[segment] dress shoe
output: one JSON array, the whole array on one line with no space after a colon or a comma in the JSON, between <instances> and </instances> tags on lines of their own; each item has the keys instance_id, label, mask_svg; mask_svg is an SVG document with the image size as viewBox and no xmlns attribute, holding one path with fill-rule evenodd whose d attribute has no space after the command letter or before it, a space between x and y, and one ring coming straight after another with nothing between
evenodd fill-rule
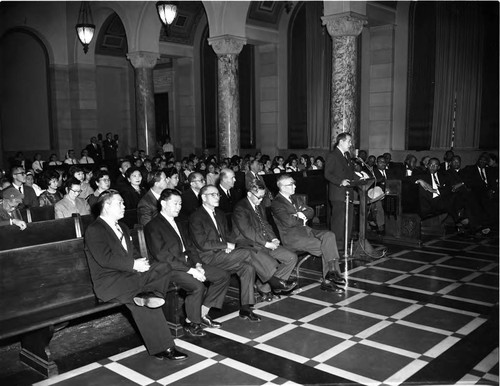
<instances>
[{"instance_id":1,"label":"dress shoe","mask_svg":"<svg viewBox=\"0 0 500 386\"><path fill-rule=\"evenodd\" d=\"M184 330L187 334L188 335L195 337L201 337L206 335L205 331L203 331L201 324L195 323L187 323L183 326Z\"/></svg>"},{"instance_id":2,"label":"dress shoe","mask_svg":"<svg viewBox=\"0 0 500 386\"><path fill-rule=\"evenodd\" d=\"M134 303L138 306L142 307L144 306L150 308L157 308L163 306L165 303L165 299L159 294L155 292L144 292L136 295L133 299Z\"/></svg>"},{"instance_id":3,"label":"dress shoe","mask_svg":"<svg viewBox=\"0 0 500 386\"><path fill-rule=\"evenodd\" d=\"M296 287L297 283L296 281L290 282L286 281L282 279L279 279L273 276L268 282L271 287L273 291L273 292L278 294L284 292L288 292L292 290Z\"/></svg>"},{"instance_id":4,"label":"dress shoe","mask_svg":"<svg viewBox=\"0 0 500 386\"><path fill-rule=\"evenodd\" d=\"M266 292L258 291L258 292L260 295L263 302L271 302L273 300L273 296L272 292Z\"/></svg>"},{"instance_id":5,"label":"dress shoe","mask_svg":"<svg viewBox=\"0 0 500 386\"><path fill-rule=\"evenodd\" d=\"M252 310L240 310L239 315L240 318L248 320L251 322L260 322L261 320L260 316L256 315Z\"/></svg>"},{"instance_id":6,"label":"dress shoe","mask_svg":"<svg viewBox=\"0 0 500 386\"><path fill-rule=\"evenodd\" d=\"M333 282L331 282L323 281L320 286L320 289L324 291L339 293L341 293L345 292L345 289L341 287L340 287Z\"/></svg>"},{"instance_id":7,"label":"dress shoe","mask_svg":"<svg viewBox=\"0 0 500 386\"><path fill-rule=\"evenodd\" d=\"M330 271L325 275L325 279L329 281L332 281L336 284L338 284L342 285L346 283L346 281L345 279L339 272L335 271Z\"/></svg>"},{"instance_id":8,"label":"dress shoe","mask_svg":"<svg viewBox=\"0 0 500 386\"><path fill-rule=\"evenodd\" d=\"M201 322L202 327L217 328L221 328L221 323L213 320L209 315L207 315L201 317Z\"/></svg>"},{"instance_id":9,"label":"dress shoe","mask_svg":"<svg viewBox=\"0 0 500 386\"><path fill-rule=\"evenodd\" d=\"M167 359L170 360L181 360L185 359L189 356L188 355L177 350L175 346L164 351L154 355L156 359L163 360Z\"/></svg>"}]
</instances>

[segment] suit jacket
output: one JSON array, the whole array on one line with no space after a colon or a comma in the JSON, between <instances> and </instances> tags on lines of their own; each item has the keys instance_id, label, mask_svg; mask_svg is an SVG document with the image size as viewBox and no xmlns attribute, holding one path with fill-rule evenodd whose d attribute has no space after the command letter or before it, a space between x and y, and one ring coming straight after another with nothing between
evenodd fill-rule
<instances>
[{"instance_id":1,"label":"suit jacket","mask_svg":"<svg viewBox=\"0 0 500 386\"><path fill-rule=\"evenodd\" d=\"M189 220L190 234L195 245L200 253L200 257L203 257L227 248L227 242L234 242L234 238L229 230L226 218L224 212L218 208L215 208L216 215L219 232L217 230L212 219L204 207L200 205L190 217ZM219 231L221 235L223 241L220 242Z\"/></svg>"},{"instance_id":2,"label":"suit jacket","mask_svg":"<svg viewBox=\"0 0 500 386\"><path fill-rule=\"evenodd\" d=\"M334 150L328 153L325 163L325 177L329 182L329 201L345 201L346 192L349 191L351 198L353 194L353 187L341 187L340 184L344 179L353 180L354 178L354 173L352 165L348 162L337 146Z\"/></svg>"},{"instance_id":3,"label":"suit jacket","mask_svg":"<svg viewBox=\"0 0 500 386\"><path fill-rule=\"evenodd\" d=\"M450 197L452 193L451 191L452 185L446 172L444 172L439 170L435 173L437 173L437 177L439 181L440 188L439 189L440 196L444 199L446 199ZM419 187L419 195L421 199L432 200L433 198L433 193L427 191L420 186ZM418 179L420 179L426 182L432 187L432 176L430 172L424 174L420 175Z\"/></svg>"},{"instance_id":4,"label":"suit jacket","mask_svg":"<svg viewBox=\"0 0 500 386\"><path fill-rule=\"evenodd\" d=\"M182 194L182 208L180 214L181 219L185 220L189 219L189 217L201 204L201 198L195 194L191 187L189 185L186 190Z\"/></svg>"},{"instance_id":5,"label":"suit jacket","mask_svg":"<svg viewBox=\"0 0 500 386\"><path fill-rule=\"evenodd\" d=\"M234 187L229 190L231 195L229 198L220 185L217 185L220 195L220 199L218 208L219 208L226 213L232 213L234 209L235 204L242 198L242 193L240 189Z\"/></svg>"},{"instance_id":6,"label":"suit jacket","mask_svg":"<svg viewBox=\"0 0 500 386\"><path fill-rule=\"evenodd\" d=\"M173 270L183 271L186 272L191 268L195 268L197 263L202 263L198 253L189 236L188 237L187 224L175 220L182 238L182 242L177 233L163 215L159 214L148 223L145 228L145 236L149 251L154 258L159 261L169 263ZM182 244L184 242L185 252L183 252Z\"/></svg>"},{"instance_id":7,"label":"suit jacket","mask_svg":"<svg viewBox=\"0 0 500 386\"><path fill-rule=\"evenodd\" d=\"M498 178L498 175L494 175L490 172L489 167L485 167L485 172L488 184L485 184L479 172L477 165L467 165L463 170L462 176L466 185L474 191L478 193L485 193L489 190L495 190L496 182Z\"/></svg>"},{"instance_id":8,"label":"suit jacket","mask_svg":"<svg viewBox=\"0 0 500 386\"><path fill-rule=\"evenodd\" d=\"M140 257L136 250L135 250L131 241L129 229L126 225L119 223L125 238L127 245L127 250L123 247L121 242L115 233L104 220L98 217L93 223L89 225L85 233L85 249L95 293L100 300L107 301L121 297L125 293L132 293L140 290L140 273L133 270L134 259Z\"/></svg>"},{"instance_id":9,"label":"suit jacket","mask_svg":"<svg viewBox=\"0 0 500 386\"><path fill-rule=\"evenodd\" d=\"M87 152L88 150L88 155L92 158L93 158L96 163L102 161L102 153L99 145L90 143L86 147Z\"/></svg>"},{"instance_id":10,"label":"suit jacket","mask_svg":"<svg viewBox=\"0 0 500 386\"><path fill-rule=\"evenodd\" d=\"M393 169L388 169L386 170L386 174L387 178L384 177L380 170L376 167L374 167L373 170L374 175L376 179L376 185L379 186L385 191L386 180L389 180L400 179L398 173Z\"/></svg>"},{"instance_id":11,"label":"suit jacket","mask_svg":"<svg viewBox=\"0 0 500 386\"><path fill-rule=\"evenodd\" d=\"M22 207L38 207L39 205L39 201L33 188L32 187L25 184L23 184L23 187L24 197L22 201Z\"/></svg>"},{"instance_id":12,"label":"suit jacket","mask_svg":"<svg viewBox=\"0 0 500 386\"><path fill-rule=\"evenodd\" d=\"M293 204L288 201L285 197L280 194L277 194L271 205L272 214L280 235L282 241L284 245L295 244L299 238L310 237L310 230L308 226L304 224L302 220L295 216L299 210L303 213L309 219L313 218L314 214L314 210L310 206L300 205L295 197L291 197Z\"/></svg>"},{"instance_id":13,"label":"suit jacket","mask_svg":"<svg viewBox=\"0 0 500 386\"><path fill-rule=\"evenodd\" d=\"M127 184L129 185L123 187L119 190L122 197L124 201L125 207L127 210L130 209L136 209L141 199L145 194L145 189L141 187L140 192L138 192L131 186L133 185Z\"/></svg>"},{"instance_id":14,"label":"suit jacket","mask_svg":"<svg viewBox=\"0 0 500 386\"><path fill-rule=\"evenodd\" d=\"M245 186L248 191L253 181L256 177L253 173L253 172L249 170L245 174ZM266 192L267 190L267 186L263 178L259 174L259 180L263 183L266 188Z\"/></svg>"},{"instance_id":15,"label":"suit jacket","mask_svg":"<svg viewBox=\"0 0 500 386\"><path fill-rule=\"evenodd\" d=\"M157 205L158 205L158 201L150 189L141 199L138 204L137 209L138 222L142 225L146 225L150 220L158 214L158 210Z\"/></svg>"},{"instance_id":16,"label":"suit jacket","mask_svg":"<svg viewBox=\"0 0 500 386\"><path fill-rule=\"evenodd\" d=\"M264 229L262 226L248 198L246 197L238 202L234 208L232 218L233 232L239 245L240 244L248 243L253 246L265 247L265 243L277 238L270 224L268 223L265 211L260 205L256 206L256 210L258 210L264 223Z\"/></svg>"}]
</instances>

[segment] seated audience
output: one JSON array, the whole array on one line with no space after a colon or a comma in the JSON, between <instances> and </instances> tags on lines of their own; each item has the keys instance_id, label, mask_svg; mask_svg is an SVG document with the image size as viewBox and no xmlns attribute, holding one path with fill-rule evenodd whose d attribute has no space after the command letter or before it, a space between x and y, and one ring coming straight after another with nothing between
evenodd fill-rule
<instances>
[{"instance_id":1,"label":"seated audience","mask_svg":"<svg viewBox=\"0 0 500 386\"><path fill-rule=\"evenodd\" d=\"M56 166L64 164L60 161L58 159L57 155L53 153L50 157L49 160L48 165L51 166Z\"/></svg>"},{"instance_id":2,"label":"seated audience","mask_svg":"<svg viewBox=\"0 0 500 386\"><path fill-rule=\"evenodd\" d=\"M79 196L79 198L83 199L84 200L90 195L94 192L93 188L91 187L89 182L87 181L86 180L86 174L82 166L74 165L69 168L69 169L68 173L70 178L73 177L80 181L81 183L81 192Z\"/></svg>"},{"instance_id":3,"label":"seated audience","mask_svg":"<svg viewBox=\"0 0 500 386\"><path fill-rule=\"evenodd\" d=\"M218 207L226 214L233 212L234 206L242 197L241 189L235 187L236 177L235 179L235 174L232 170L228 169L222 169L220 173L219 183L217 186L220 194L220 198Z\"/></svg>"},{"instance_id":4,"label":"seated audience","mask_svg":"<svg viewBox=\"0 0 500 386\"><path fill-rule=\"evenodd\" d=\"M188 186L182 194L182 208L180 218L186 221L192 213L201 205L200 190L206 185L206 181L202 174L197 172L192 172L188 177Z\"/></svg>"},{"instance_id":5,"label":"seated audience","mask_svg":"<svg viewBox=\"0 0 500 386\"><path fill-rule=\"evenodd\" d=\"M167 188L167 181L165 173L161 170L157 170L159 171L154 172L151 179L149 183L150 188L146 194L142 197L138 204L137 209L138 222L142 225L146 225L152 218L158 214L158 200L162 191Z\"/></svg>"},{"instance_id":6,"label":"seated audience","mask_svg":"<svg viewBox=\"0 0 500 386\"><path fill-rule=\"evenodd\" d=\"M81 157L79 161L79 164L94 164L95 162L93 158L89 156L88 150L86 148L81 151Z\"/></svg>"},{"instance_id":7,"label":"seated audience","mask_svg":"<svg viewBox=\"0 0 500 386\"><path fill-rule=\"evenodd\" d=\"M275 156L273 162L272 167L273 173L277 174L286 172L285 171L284 161L284 157L280 156Z\"/></svg>"},{"instance_id":8,"label":"seated audience","mask_svg":"<svg viewBox=\"0 0 500 386\"><path fill-rule=\"evenodd\" d=\"M40 206L52 206L54 205L63 198L63 195L58 191L60 176L58 172L54 170L48 170L43 174L44 182L47 188L38 198Z\"/></svg>"},{"instance_id":9,"label":"seated audience","mask_svg":"<svg viewBox=\"0 0 500 386\"><path fill-rule=\"evenodd\" d=\"M5 189L0 192L0 226L12 225L16 226L21 230L26 229L26 222L22 220L21 214L18 208L22 202L23 196L18 190L11 186Z\"/></svg>"},{"instance_id":10,"label":"seated audience","mask_svg":"<svg viewBox=\"0 0 500 386\"><path fill-rule=\"evenodd\" d=\"M35 178L35 174L33 170L29 169L26 173L26 180L25 185L28 186L32 187L35 192L36 196L39 197L40 195L44 190L36 183Z\"/></svg>"},{"instance_id":11,"label":"seated audience","mask_svg":"<svg viewBox=\"0 0 500 386\"><path fill-rule=\"evenodd\" d=\"M100 170L93 176L93 183L96 189L93 194L92 194L87 197L87 201L90 207L93 214L98 215L98 208L95 208L95 204L96 204L101 193L110 189L111 180L108 171L104 170Z\"/></svg>"},{"instance_id":12,"label":"seated audience","mask_svg":"<svg viewBox=\"0 0 500 386\"><path fill-rule=\"evenodd\" d=\"M42 160L42 157L40 153L36 153L34 156L34 160L31 166L35 174L39 174L43 172L44 168L45 161Z\"/></svg>"},{"instance_id":13,"label":"seated audience","mask_svg":"<svg viewBox=\"0 0 500 386\"><path fill-rule=\"evenodd\" d=\"M72 165L76 165L78 164L78 160L76 158L75 153L73 149L69 149L66 154L65 157L64 164Z\"/></svg>"},{"instance_id":14,"label":"seated audience","mask_svg":"<svg viewBox=\"0 0 500 386\"><path fill-rule=\"evenodd\" d=\"M126 174L128 185L122 186L120 192L124 202L126 210L132 209L136 209L139 202L146 192L142 185L142 174L140 168L134 166L127 169Z\"/></svg>"},{"instance_id":15,"label":"seated audience","mask_svg":"<svg viewBox=\"0 0 500 386\"><path fill-rule=\"evenodd\" d=\"M34 189L30 186L26 185L26 174L25 169L21 166L14 166L11 168L12 186L23 194L22 205L24 207L38 207L39 205L38 199Z\"/></svg>"},{"instance_id":16,"label":"seated audience","mask_svg":"<svg viewBox=\"0 0 500 386\"><path fill-rule=\"evenodd\" d=\"M177 189L177 187L179 183L179 175L177 169L173 166L172 166L162 170L165 172L165 173L167 181L167 188L170 189Z\"/></svg>"}]
</instances>

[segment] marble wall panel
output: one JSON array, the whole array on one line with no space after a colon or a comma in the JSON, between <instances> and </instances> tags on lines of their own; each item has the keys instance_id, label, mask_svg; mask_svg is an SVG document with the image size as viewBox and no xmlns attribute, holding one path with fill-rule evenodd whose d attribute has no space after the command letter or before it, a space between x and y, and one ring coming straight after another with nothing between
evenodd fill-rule
<instances>
[{"instance_id":1,"label":"marble wall panel","mask_svg":"<svg viewBox=\"0 0 500 386\"><path fill-rule=\"evenodd\" d=\"M371 79L370 84L370 93L388 92L392 91L393 86L393 82L392 78L381 78L379 79Z\"/></svg>"},{"instance_id":2,"label":"marble wall panel","mask_svg":"<svg viewBox=\"0 0 500 386\"><path fill-rule=\"evenodd\" d=\"M393 71L393 67L391 63L387 63L385 64L381 64L371 65L370 68L370 77L371 79L382 78L388 78L392 77Z\"/></svg>"},{"instance_id":3,"label":"marble wall panel","mask_svg":"<svg viewBox=\"0 0 500 386\"><path fill-rule=\"evenodd\" d=\"M378 106L390 106L392 102L392 93L390 92L382 92L378 93L370 93L369 98L369 104L371 107Z\"/></svg>"}]
</instances>

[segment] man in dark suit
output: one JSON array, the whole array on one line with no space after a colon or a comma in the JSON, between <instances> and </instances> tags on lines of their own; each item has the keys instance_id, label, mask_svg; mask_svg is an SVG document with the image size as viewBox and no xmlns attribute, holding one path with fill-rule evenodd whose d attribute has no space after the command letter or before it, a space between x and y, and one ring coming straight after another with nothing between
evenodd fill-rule
<instances>
[{"instance_id":1,"label":"man in dark suit","mask_svg":"<svg viewBox=\"0 0 500 386\"><path fill-rule=\"evenodd\" d=\"M344 251L345 241L345 232L346 192L349 192L348 221L348 240L349 242L353 221L353 206L352 202L353 194L353 189L350 185L350 181L354 180L354 170L350 160L349 151L352 145L352 136L348 133L344 132L337 135L336 145L334 149L328 153L326 160L325 171L325 177L329 183L329 199L331 207L331 215L330 228L335 235L337 246Z\"/></svg>"},{"instance_id":2,"label":"man in dark suit","mask_svg":"<svg viewBox=\"0 0 500 386\"><path fill-rule=\"evenodd\" d=\"M101 149L97 141L97 139L94 135L94 137L91 137L90 141L91 143L86 146L86 150L88 151L88 155L93 159L96 164L98 164L102 162L102 154Z\"/></svg>"},{"instance_id":3,"label":"man in dark suit","mask_svg":"<svg viewBox=\"0 0 500 386\"><path fill-rule=\"evenodd\" d=\"M142 225L146 225L150 221L158 214L158 200L162 191L167 188L167 181L165 173L160 170L154 173L149 183L150 187L149 191L142 197L138 204L137 209L138 222Z\"/></svg>"},{"instance_id":4,"label":"man in dark suit","mask_svg":"<svg viewBox=\"0 0 500 386\"><path fill-rule=\"evenodd\" d=\"M271 193L267 187L264 180L261 175L259 175L263 168L262 163L257 159L253 159L250 164L250 170L245 173L245 188L248 190L255 179L256 180L261 181L265 187L266 191L266 194L263 200L261 205L266 208L270 206L273 198Z\"/></svg>"},{"instance_id":5,"label":"man in dark suit","mask_svg":"<svg viewBox=\"0 0 500 386\"><path fill-rule=\"evenodd\" d=\"M13 225L17 226L20 230L24 230L27 226L25 221L22 220L22 216L18 208L18 207L22 202L23 196L17 189L12 186L10 186L0 191L0 226L9 225Z\"/></svg>"},{"instance_id":6,"label":"man in dark suit","mask_svg":"<svg viewBox=\"0 0 500 386\"><path fill-rule=\"evenodd\" d=\"M130 310L150 355L154 356L161 360L165 359L176 360L185 359L187 355L178 351L175 347L167 321L160 307L165 303L164 297L168 290L171 269L167 263L159 262L150 263L147 258L139 256L133 245L127 226L118 222L123 217L125 209L123 200L117 191L111 190L102 193L99 198L100 216L87 229L85 236L86 252L95 293L100 300L118 302L126 305Z\"/></svg>"},{"instance_id":7,"label":"man in dark suit","mask_svg":"<svg viewBox=\"0 0 500 386\"><path fill-rule=\"evenodd\" d=\"M235 204L242 198L242 194L241 190L235 187L236 180L234 171L230 169L225 168L220 171L219 178L219 184L217 185L220 195L219 208L226 213L232 213L234 209Z\"/></svg>"},{"instance_id":8,"label":"man in dark suit","mask_svg":"<svg viewBox=\"0 0 500 386\"><path fill-rule=\"evenodd\" d=\"M202 174L197 172L193 172L189 174L187 181L188 181L188 186L182 194L182 209L180 213L180 218L183 220L188 220L190 215L201 205L200 192L201 188L206 185L206 180Z\"/></svg>"},{"instance_id":9,"label":"man in dark suit","mask_svg":"<svg viewBox=\"0 0 500 386\"><path fill-rule=\"evenodd\" d=\"M271 210L284 247L296 251L306 251L317 256L322 256L323 266L323 279L320 289L333 292L344 292L343 286L347 283L340 273L339 256L334 232L322 230L315 230L306 225L307 221L311 219L314 215L314 210L309 206L299 203L293 195L295 192L295 182L291 176L287 174L283 174L278 177L277 183L279 191L272 203Z\"/></svg>"},{"instance_id":10,"label":"man in dark suit","mask_svg":"<svg viewBox=\"0 0 500 386\"><path fill-rule=\"evenodd\" d=\"M255 271L263 282L267 282L278 290L287 291L291 289L289 284L273 276L277 269L278 263L272 258L255 258L255 252L247 248L237 247L228 228L225 214L218 208L219 198L219 193L216 186L207 185L200 190L203 204L192 214L189 221L191 234L194 242L200 252L200 257L205 264L213 265L233 273L237 273L240 278L240 292L241 300L240 317L253 321L260 321L260 317L254 314L250 306L254 304L254 291Z\"/></svg>"},{"instance_id":11,"label":"man in dark suit","mask_svg":"<svg viewBox=\"0 0 500 386\"><path fill-rule=\"evenodd\" d=\"M107 160L114 160L117 158L117 154L118 144L112 137L112 133L108 132L106 135L106 139L103 141L102 145L104 154L104 158Z\"/></svg>"},{"instance_id":12,"label":"man in dark suit","mask_svg":"<svg viewBox=\"0 0 500 386\"><path fill-rule=\"evenodd\" d=\"M161 207L160 213L145 226L145 235L149 251L156 260L170 264L171 270L171 280L187 292L185 306L187 318L184 328L187 333L192 336L202 336L206 335L201 326L219 328L221 324L212 320L208 313L211 307L222 308L224 299L229 283L230 274L222 269L207 264L203 264L196 249L192 243L186 229L187 225L176 220L182 206L182 199L180 193L175 189L165 189L161 194L159 200ZM205 295L205 283L210 283Z\"/></svg>"},{"instance_id":13,"label":"man in dark suit","mask_svg":"<svg viewBox=\"0 0 500 386\"><path fill-rule=\"evenodd\" d=\"M21 166L14 166L11 168L12 182L12 186L16 189L22 194L23 194L22 207L39 207L39 202L35 192L33 188L25 184L26 182L26 174L25 169Z\"/></svg>"},{"instance_id":14,"label":"man in dark suit","mask_svg":"<svg viewBox=\"0 0 500 386\"><path fill-rule=\"evenodd\" d=\"M446 150L444 157L443 156L443 161L440 165L440 170L443 172L448 171L451 167L452 169L452 159L454 155L454 153L452 150L448 150L447 152Z\"/></svg>"},{"instance_id":15,"label":"man in dark suit","mask_svg":"<svg viewBox=\"0 0 500 386\"><path fill-rule=\"evenodd\" d=\"M265 196L266 191L262 182L256 180L252 184L247 193L247 197L239 201L235 206L232 217L233 229L238 244L242 243L247 244L255 250L257 259L270 258L277 260L280 263L277 270L274 275L278 278L287 281L297 262L297 255L293 252L281 246L279 241L267 220L265 210L260 204ZM271 301L273 297L269 283L258 283L259 290L265 301Z\"/></svg>"},{"instance_id":16,"label":"man in dark suit","mask_svg":"<svg viewBox=\"0 0 500 386\"><path fill-rule=\"evenodd\" d=\"M418 178L415 183L419 184L419 195L420 213L421 217L426 217L435 214L448 213L453 219L458 227L469 222L464 218L459 216L459 212L464 206L463 202L457 195L453 196L452 185L447 174L439 170L440 166L439 159L435 158L430 158L428 165L429 172L418 175Z\"/></svg>"}]
</instances>

